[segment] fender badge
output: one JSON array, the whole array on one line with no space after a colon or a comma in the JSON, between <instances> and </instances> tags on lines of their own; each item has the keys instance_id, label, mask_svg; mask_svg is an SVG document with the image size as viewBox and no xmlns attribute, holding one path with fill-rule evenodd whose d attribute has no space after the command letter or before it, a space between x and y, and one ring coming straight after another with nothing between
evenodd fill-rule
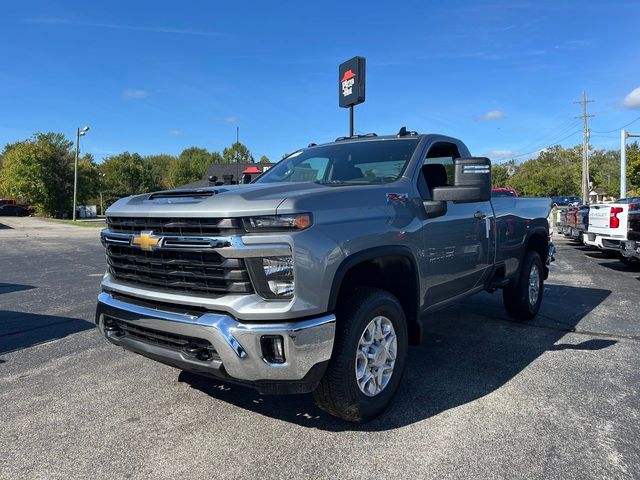
<instances>
[{"instance_id":1,"label":"fender badge","mask_svg":"<svg viewBox=\"0 0 640 480\"><path fill-rule=\"evenodd\" d=\"M387 193L386 196L387 203L394 204L399 204L406 205L408 201L408 194L406 193Z\"/></svg>"}]
</instances>

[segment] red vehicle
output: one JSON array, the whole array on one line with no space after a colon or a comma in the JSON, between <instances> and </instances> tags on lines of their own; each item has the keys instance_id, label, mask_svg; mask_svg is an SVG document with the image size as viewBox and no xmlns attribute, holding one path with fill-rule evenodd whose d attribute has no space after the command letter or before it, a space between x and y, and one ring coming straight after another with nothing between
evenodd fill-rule
<instances>
[{"instance_id":1,"label":"red vehicle","mask_svg":"<svg viewBox=\"0 0 640 480\"><path fill-rule=\"evenodd\" d=\"M16 205L16 201L12 199L4 199L0 198L0 206L5 205Z\"/></svg>"},{"instance_id":2,"label":"red vehicle","mask_svg":"<svg viewBox=\"0 0 640 480\"><path fill-rule=\"evenodd\" d=\"M518 197L518 194L516 190L512 188L497 187L493 187L492 190L492 197Z\"/></svg>"}]
</instances>

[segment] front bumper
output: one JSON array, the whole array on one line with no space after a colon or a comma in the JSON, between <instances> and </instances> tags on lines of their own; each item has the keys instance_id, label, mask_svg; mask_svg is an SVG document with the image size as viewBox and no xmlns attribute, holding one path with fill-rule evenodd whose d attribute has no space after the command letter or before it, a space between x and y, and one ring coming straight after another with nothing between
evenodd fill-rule
<instances>
[{"instance_id":1,"label":"front bumper","mask_svg":"<svg viewBox=\"0 0 640 480\"><path fill-rule=\"evenodd\" d=\"M640 243L632 240L628 240L621 243L621 252L624 257L631 258L640 259Z\"/></svg>"},{"instance_id":2,"label":"front bumper","mask_svg":"<svg viewBox=\"0 0 640 480\"><path fill-rule=\"evenodd\" d=\"M96 323L100 331L109 341L126 349L179 368L253 386L264 393L295 393L314 390L332 353L335 331L335 316L331 314L316 318L292 322L274 323L259 322L242 324L229 315L210 312L198 314L192 313L177 313L176 309L166 309L131 303L108 292L99 294L96 315ZM180 349L157 340L164 337L171 339L189 339L199 342L209 342L215 352L211 359L203 359L195 356L189 348ZM285 361L281 363L271 363L264 358L261 339L266 336L280 336L283 340ZM125 325L124 329L113 328L114 322ZM135 336L128 332L138 332Z\"/></svg>"}]
</instances>

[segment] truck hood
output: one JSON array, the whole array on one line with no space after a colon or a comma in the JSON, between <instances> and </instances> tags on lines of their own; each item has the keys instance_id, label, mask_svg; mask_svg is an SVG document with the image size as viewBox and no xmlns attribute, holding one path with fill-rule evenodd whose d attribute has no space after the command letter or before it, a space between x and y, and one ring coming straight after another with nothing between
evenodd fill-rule
<instances>
[{"instance_id":1,"label":"truck hood","mask_svg":"<svg viewBox=\"0 0 640 480\"><path fill-rule=\"evenodd\" d=\"M335 188L312 183L274 183L267 184L227 185L195 189L179 189L150 193L122 198L108 208L106 214L110 216L191 217L230 217L260 215L276 215L278 206L286 199L315 192L322 192Z\"/></svg>"}]
</instances>

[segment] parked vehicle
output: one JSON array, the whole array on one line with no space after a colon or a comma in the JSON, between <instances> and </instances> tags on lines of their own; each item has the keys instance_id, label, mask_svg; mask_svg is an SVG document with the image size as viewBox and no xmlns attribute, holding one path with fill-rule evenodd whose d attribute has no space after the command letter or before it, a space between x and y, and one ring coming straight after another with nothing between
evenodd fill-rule
<instances>
[{"instance_id":1,"label":"parked vehicle","mask_svg":"<svg viewBox=\"0 0 640 480\"><path fill-rule=\"evenodd\" d=\"M498 187L494 187L493 189L492 187L492 197L518 197L517 191L515 189L511 188Z\"/></svg>"},{"instance_id":2,"label":"parked vehicle","mask_svg":"<svg viewBox=\"0 0 640 480\"><path fill-rule=\"evenodd\" d=\"M554 196L556 197L551 197L553 206L576 206L583 203L581 197L571 196Z\"/></svg>"},{"instance_id":3,"label":"parked vehicle","mask_svg":"<svg viewBox=\"0 0 640 480\"><path fill-rule=\"evenodd\" d=\"M7 204L0 206L0 216L17 216L19 217L28 216L32 213L27 209L22 207L14 204Z\"/></svg>"},{"instance_id":4,"label":"parked vehicle","mask_svg":"<svg viewBox=\"0 0 640 480\"><path fill-rule=\"evenodd\" d=\"M169 365L253 387L263 393L296 393L313 391L317 404L329 413L350 421L363 421L379 415L391 401L401 381L407 358L408 345L421 342L423 315L475 293L502 289L506 311L514 318L530 320L539 312L553 251L547 218L551 202L549 198L491 198L491 170L488 158L472 158L461 140L439 135L421 135L403 130L396 136L346 138L296 151L249 184L159 192L120 199L107 210L107 228L100 234L107 253L107 267L95 316L99 330L110 342Z\"/></svg>"},{"instance_id":5,"label":"parked vehicle","mask_svg":"<svg viewBox=\"0 0 640 480\"><path fill-rule=\"evenodd\" d=\"M589 211L589 221L587 234L583 238L585 244L613 254L619 254L621 249L622 243L627 240L628 218L628 214L629 202L634 203L639 203L638 197L630 199L620 199L613 203L599 204L591 204Z\"/></svg>"},{"instance_id":6,"label":"parked vehicle","mask_svg":"<svg viewBox=\"0 0 640 480\"><path fill-rule=\"evenodd\" d=\"M568 218L569 208L567 207L556 207L557 215L556 221L557 229L558 233L568 236L570 232L570 227L568 222Z\"/></svg>"},{"instance_id":7,"label":"parked vehicle","mask_svg":"<svg viewBox=\"0 0 640 480\"><path fill-rule=\"evenodd\" d=\"M621 261L628 264L639 265L640 263L640 197L631 198L628 205L627 238L624 242L621 243Z\"/></svg>"},{"instance_id":8,"label":"parked vehicle","mask_svg":"<svg viewBox=\"0 0 640 480\"><path fill-rule=\"evenodd\" d=\"M564 225L563 232L565 236L573 238L575 240L583 241L583 237L587 232L589 220L589 205L580 205L578 206L571 206L564 209Z\"/></svg>"}]
</instances>

